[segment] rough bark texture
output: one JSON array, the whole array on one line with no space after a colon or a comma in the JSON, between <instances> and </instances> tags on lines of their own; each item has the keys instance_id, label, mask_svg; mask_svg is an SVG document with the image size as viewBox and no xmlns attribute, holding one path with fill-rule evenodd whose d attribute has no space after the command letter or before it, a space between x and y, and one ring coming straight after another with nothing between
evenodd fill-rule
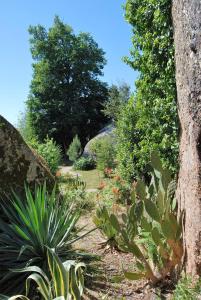
<instances>
[{"instance_id":1,"label":"rough bark texture","mask_svg":"<svg viewBox=\"0 0 201 300\"><path fill-rule=\"evenodd\" d=\"M5 193L8 194L11 192L11 188L18 193L22 194L24 189L24 184L25 182L31 186L35 186L35 184L39 184L46 181L49 186L54 186L54 178L48 169L44 164L41 158L34 153L28 146L23 139L17 130L6 120L0 115L0 197L3 198Z\"/></svg>"},{"instance_id":2,"label":"rough bark texture","mask_svg":"<svg viewBox=\"0 0 201 300\"><path fill-rule=\"evenodd\" d=\"M177 192L177 197L180 211L185 210L184 229L184 239L186 254L186 271L192 275L201 274L201 0L173 0L173 19L175 35L175 48L176 70L176 75L178 98L178 108L181 127L180 156L180 168Z\"/></svg>"}]
</instances>

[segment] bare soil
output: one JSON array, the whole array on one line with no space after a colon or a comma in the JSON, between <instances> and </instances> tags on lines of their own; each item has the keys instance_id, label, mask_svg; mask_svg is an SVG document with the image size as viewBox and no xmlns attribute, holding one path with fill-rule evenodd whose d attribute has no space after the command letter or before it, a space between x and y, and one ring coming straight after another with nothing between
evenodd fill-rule
<instances>
[{"instance_id":1,"label":"bare soil","mask_svg":"<svg viewBox=\"0 0 201 300\"><path fill-rule=\"evenodd\" d=\"M78 242L77 243L76 248L82 249L86 251L100 256L101 260L97 267L97 274L100 269L102 274L98 276L94 275L94 278L91 278L90 282L86 282L87 288L83 299L111 299L111 300L115 299L128 300L155 299L155 296L153 299L153 293L150 294L150 290L146 289L146 281L129 281L124 279L120 282L116 282L115 278L120 275L122 276L122 265L125 270L134 270L134 257L130 254L115 251L111 252L110 249L101 248L101 245L105 240L100 231L97 229ZM82 216L79 222L79 226L86 226L85 232L86 231L90 230L96 226L93 223L91 214L87 214Z\"/></svg>"}]
</instances>

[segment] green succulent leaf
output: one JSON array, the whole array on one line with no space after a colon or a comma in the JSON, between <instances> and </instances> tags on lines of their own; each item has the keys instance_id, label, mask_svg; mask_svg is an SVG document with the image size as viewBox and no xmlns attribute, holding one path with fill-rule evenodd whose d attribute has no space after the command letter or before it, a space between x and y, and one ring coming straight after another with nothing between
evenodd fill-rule
<instances>
[{"instance_id":1,"label":"green succulent leaf","mask_svg":"<svg viewBox=\"0 0 201 300\"><path fill-rule=\"evenodd\" d=\"M145 277L145 274L143 273L136 273L128 272L124 272L125 279L126 278L130 280L139 280Z\"/></svg>"},{"instance_id":2,"label":"green succulent leaf","mask_svg":"<svg viewBox=\"0 0 201 300\"><path fill-rule=\"evenodd\" d=\"M146 199L144 200L145 206L145 208L150 217L154 220L158 222L160 222L161 219L160 218L159 212L157 207L156 207L155 203L150 200Z\"/></svg>"}]
</instances>

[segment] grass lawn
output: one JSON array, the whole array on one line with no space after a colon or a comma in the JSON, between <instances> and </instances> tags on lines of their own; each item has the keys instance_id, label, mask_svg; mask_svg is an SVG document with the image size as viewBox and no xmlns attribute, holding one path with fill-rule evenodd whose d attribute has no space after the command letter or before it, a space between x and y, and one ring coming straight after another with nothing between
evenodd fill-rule
<instances>
[{"instance_id":1,"label":"grass lawn","mask_svg":"<svg viewBox=\"0 0 201 300\"><path fill-rule=\"evenodd\" d=\"M102 175L101 172L96 169L92 170L86 171L77 171L81 176L81 177L86 183L86 188L89 189L95 189L99 186L100 182L104 180Z\"/></svg>"}]
</instances>

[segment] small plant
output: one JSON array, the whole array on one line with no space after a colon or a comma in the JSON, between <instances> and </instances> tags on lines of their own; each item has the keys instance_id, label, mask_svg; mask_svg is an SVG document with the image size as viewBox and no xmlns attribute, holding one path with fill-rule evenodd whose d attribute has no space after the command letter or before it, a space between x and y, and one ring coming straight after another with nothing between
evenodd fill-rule
<instances>
[{"instance_id":1,"label":"small plant","mask_svg":"<svg viewBox=\"0 0 201 300\"><path fill-rule=\"evenodd\" d=\"M74 162L81 156L82 152L82 148L81 143L77 134L73 139L72 143L71 143L67 152L67 154L69 157L70 161Z\"/></svg>"},{"instance_id":2,"label":"small plant","mask_svg":"<svg viewBox=\"0 0 201 300\"><path fill-rule=\"evenodd\" d=\"M116 239L118 232L116 228L111 224L111 216L105 206L104 206L97 209L96 216L94 216L93 221L98 228L101 229L101 230L103 234L106 238L106 241L101 244L102 249L103 248L110 249L111 251L115 250L119 250L118 243Z\"/></svg>"},{"instance_id":3,"label":"small plant","mask_svg":"<svg viewBox=\"0 0 201 300\"><path fill-rule=\"evenodd\" d=\"M91 143L90 149L92 153L92 154L95 158L97 167L97 169L103 172L106 168L110 168L111 169L115 167L115 159L116 155L115 148L115 143L113 138L109 137L106 137L108 136L97 139L96 138L92 144Z\"/></svg>"},{"instance_id":4,"label":"small plant","mask_svg":"<svg viewBox=\"0 0 201 300\"><path fill-rule=\"evenodd\" d=\"M44 142L45 143L39 143L36 139L32 139L29 143L33 149L35 149L40 156L44 159L47 164L47 165L52 173L55 174L58 169L60 163L62 158L62 155L60 147L58 146L54 140L47 137Z\"/></svg>"},{"instance_id":5,"label":"small plant","mask_svg":"<svg viewBox=\"0 0 201 300\"><path fill-rule=\"evenodd\" d=\"M36 266L26 267L22 269L12 270L18 274L21 273L31 273L26 280L26 296L19 295L11 297L8 297L1 295L1 299L13 300L22 299L29 300L28 296L29 296L30 287L32 287L32 282L37 286L37 290L41 296L43 300L54 300L58 299L69 300L80 300L83 292L84 285L84 281L83 270L86 266L82 263L77 263L73 260L62 262L53 250L47 248L48 274L47 274L40 268Z\"/></svg>"},{"instance_id":6,"label":"small plant","mask_svg":"<svg viewBox=\"0 0 201 300\"><path fill-rule=\"evenodd\" d=\"M65 188L70 189L68 190L74 189L72 190L77 189L81 189L85 190L86 186L86 182L82 180L79 176L75 176L77 177L70 175L72 174L67 174L65 175L61 175L58 177L58 181L61 185L61 183L65 184Z\"/></svg>"},{"instance_id":7,"label":"small plant","mask_svg":"<svg viewBox=\"0 0 201 300\"><path fill-rule=\"evenodd\" d=\"M91 157L82 157L80 158L74 162L73 166L74 170L90 170L94 169L96 165L94 159Z\"/></svg>"}]
</instances>

